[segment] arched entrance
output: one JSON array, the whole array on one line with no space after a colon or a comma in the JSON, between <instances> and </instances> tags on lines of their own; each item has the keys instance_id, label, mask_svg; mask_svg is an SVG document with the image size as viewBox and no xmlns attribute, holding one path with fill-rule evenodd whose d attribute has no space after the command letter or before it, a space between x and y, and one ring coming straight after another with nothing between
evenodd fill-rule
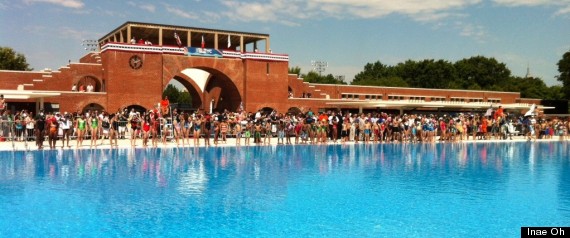
<instances>
[{"instance_id":1,"label":"arched entrance","mask_svg":"<svg viewBox=\"0 0 570 238\"><path fill-rule=\"evenodd\" d=\"M263 107L261 110L261 114L264 115L269 115L276 109L269 107Z\"/></svg>"},{"instance_id":2,"label":"arched entrance","mask_svg":"<svg viewBox=\"0 0 570 238\"><path fill-rule=\"evenodd\" d=\"M130 112L133 108L135 112L139 112L142 113L146 111L147 109L145 107L138 105L130 105L124 108L129 112Z\"/></svg>"},{"instance_id":3,"label":"arched entrance","mask_svg":"<svg viewBox=\"0 0 570 238\"><path fill-rule=\"evenodd\" d=\"M171 80L171 84L175 85L180 90L180 97L184 97L181 95L186 92L188 93L190 98L190 102L188 106L189 107L196 109L200 109L202 104L202 100L200 96L201 93L197 90L195 85L194 85L184 77L183 77L179 75L175 75ZM171 97L170 99L170 103L173 104L185 104L185 102L178 101L175 99ZM181 86L184 88L179 88Z\"/></svg>"},{"instance_id":4,"label":"arched entrance","mask_svg":"<svg viewBox=\"0 0 570 238\"><path fill-rule=\"evenodd\" d=\"M84 76L75 82L77 90L80 91L83 89L86 92L90 84L93 88L93 92L101 92L103 87L102 86L102 82L101 84L100 80L93 76Z\"/></svg>"},{"instance_id":5,"label":"arched entrance","mask_svg":"<svg viewBox=\"0 0 570 238\"><path fill-rule=\"evenodd\" d=\"M293 114L294 115L298 115L302 113L301 109L300 109L297 107L292 107L288 109L287 113Z\"/></svg>"},{"instance_id":6,"label":"arched entrance","mask_svg":"<svg viewBox=\"0 0 570 238\"><path fill-rule=\"evenodd\" d=\"M216 74L212 74L212 77L208 81L208 83L206 87L205 96L211 104L213 106L212 111L222 112L226 110L234 112L238 110L241 102L241 97L237 88L233 82L226 76L222 74L218 73Z\"/></svg>"},{"instance_id":7,"label":"arched entrance","mask_svg":"<svg viewBox=\"0 0 570 238\"><path fill-rule=\"evenodd\" d=\"M92 103L88 104L84 107L82 111L85 112L90 111L88 110L92 111L96 111L100 112L104 110L104 107L102 105L95 103Z\"/></svg>"},{"instance_id":8,"label":"arched entrance","mask_svg":"<svg viewBox=\"0 0 570 238\"><path fill-rule=\"evenodd\" d=\"M233 111L237 111L242 103L242 98L237 87L229 77L223 73L213 68L186 68L172 78L178 82L187 89L192 99L192 107L199 109L206 112L223 112L224 110Z\"/></svg>"}]
</instances>

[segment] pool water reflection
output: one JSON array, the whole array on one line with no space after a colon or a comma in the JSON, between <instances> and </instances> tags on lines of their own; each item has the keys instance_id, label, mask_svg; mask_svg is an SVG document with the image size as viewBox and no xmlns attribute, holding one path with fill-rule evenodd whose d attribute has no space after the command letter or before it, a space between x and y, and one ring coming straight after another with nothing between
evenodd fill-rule
<instances>
[{"instance_id":1,"label":"pool water reflection","mask_svg":"<svg viewBox=\"0 0 570 238\"><path fill-rule=\"evenodd\" d=\"M517 143L462 144L289 146L157 149L81 150L61 150L26 152L0 152L0 229L10 237L81 236L160 236L165 237L226 236L317 236L338 237L371 236L375 237L476 236L520 236L520 226L570 226L570 161L567 143Z\"/></svg>"}]
</instances>

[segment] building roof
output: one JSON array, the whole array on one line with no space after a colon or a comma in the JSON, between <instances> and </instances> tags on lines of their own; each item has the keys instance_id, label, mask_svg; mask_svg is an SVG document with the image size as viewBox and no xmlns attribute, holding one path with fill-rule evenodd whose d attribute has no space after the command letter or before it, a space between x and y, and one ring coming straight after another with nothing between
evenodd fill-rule
<instances>
[{"instance_id":1,"label":"building roof","mask_svg":"<svg viewBox=\"0 0 570 238\"><path fill-rule=\"evenodd\" d=\"M43 98L50 97L59 96L62 94L59 92L50 91L30 90L26 90L20 89L22 90L0 90L0 95L3 95L5 99L15 99L22 100L38 98Z\"/></svg>"},{"instance_id":2,"label":"building roof","mask_svg":"<svg viewBox=\"0 0 570 238\"><path fill-rule=\"evenodd\" d=\"M503 109L520 110L529 110L532 104L522 103L500 104L492 104L488 102L456 102L444 101L428 102L417 100L368 100L364 101L355 101L337 102L339 101L325 103L328 105L335 106L348 106L366 108L385 108L392 109L415 108L441 108L464 109L472 109L477 110L486 109L491 107L496 108L501 105ZM536 105L538 109L552 109L555 107L549 107L540 105Z\"/></svg>"},{"instance_id":3,"label":"building roof","mask_svg":"<svg viewBox=\"0 0 570 238\"><path fill-rule=\"evenodd\" d=\"M137 37L137 39L141 38L146 39L158 39L160 34L158 29L162 29L164 31L162 35L166 42L175 42L173 32L179 32L181 38L185 37L181 32L192 32L192 42L200 42L202 36L206 42L214 42L214 35L219 35L220 42L227 42L227 36L232 36L232 41L234 41L234 37L243 36L244 45L261 40L269 39L269 34L225 30L205 28L194 27L174 25L161 24L138 22L128 21L116 28L99 39L100 44L106 41L105 40L117 35L121 35L125 38L127 37L126 31L127 27L131 29L131 35ZM124 39L127 42L130 39Z\"/></svg>"}]
</instances>

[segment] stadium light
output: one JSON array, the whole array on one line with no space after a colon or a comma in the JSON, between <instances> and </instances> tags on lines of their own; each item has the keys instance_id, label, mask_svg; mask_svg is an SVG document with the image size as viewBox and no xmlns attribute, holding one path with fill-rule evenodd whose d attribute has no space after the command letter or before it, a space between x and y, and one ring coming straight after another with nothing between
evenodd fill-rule
<instances>
[{"instance_id":1,"label":"stadium light","mask_svg":"<svg viewBox=\"0 0 570 238\"><path fill-rule=\"evenodd\" d=\"M98 41L96 40L82 40L82 45L86 51L94 51L98 50L99 46Z\"/></svg>"},{"instance_id":2,"label":"stadium light","mask_svg":"<svg viewBox=\"0 0 570 238\"><path fill-rule=\"evenodd\" d=\"M311 63L312 67L313 65L313 70L314 70L319 73L319 76L321 76L322 72L324 72L328 66L328 62L324 61L316 60L312 60Z\"/></svg>"}]
</instances>

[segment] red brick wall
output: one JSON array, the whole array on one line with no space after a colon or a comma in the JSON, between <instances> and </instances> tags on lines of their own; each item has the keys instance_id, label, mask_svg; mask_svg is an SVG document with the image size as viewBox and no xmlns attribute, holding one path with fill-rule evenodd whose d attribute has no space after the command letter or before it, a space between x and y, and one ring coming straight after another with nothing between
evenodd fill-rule
<instances>
[{"instance_id":1,"label":"red brick wall","mask_svg":"<svg viewBox=\"0 0 570 238\"><path fill-rule=\"evenodd\" d=\"M287 103L288 91L288 78L287 74L288 70L288 62L271 62L252 60L245 61L246 75L246 97L245 110L253 112L265 107L269 107L281 111L285 111L288 107Z\"/></svg>"},{"instance_id":2,"label":"red brick wall","mask_svg":"<svg viewBox=\"0 0 570 238\"><path fill-rule=\"evenodd\" d=\"M424 96L428 102L431 96L444 97L448 100L452 97L482 98L486 101L491 98L500 98L502 103L540 103L539 99L520 99L520 93L458 90L441 90L385 87L328 85L305 83L294 75L288 75L288 62L274 62L225 58L193 57L177 55L143 53L108 50L100 54L102 64L94 63L96 58L89 54L83 57L79 63L73 63L56 71L44 72L0 71L0 89L16 89L19 84L34 84L26 89L39 90L62 91L62 96L46 99L46 102L60 103L60 111L74 111L82 109L92 103L99 104L112 113L117 109L131 105L139 105L149 109L155 106L161 99L162 91L172 78L176 77L195 90L189 90L202 100L204 110L209 111L209 103L212 99L221 100L223 95L225 101L218 101L219 105L237 107L242 100L246 111L254 111L268 106L283 113L292 107L304 109L312 108L315 112L320 108L335 108L326 103L333 101L348 101L341 98L341 93L362 94L359 99L364 99L364 94L383 94L383 100L388 100L388 95L402 95L407 100L409 96ZM93 77L105 84L106 93L70 93L71 86L86 76ZM204 93L187 77L180 72L188 68L197 68L211 73L210 86ZM138 71L129 67L129 58L136 54L143 59L143 65ZM300 99L303 92L313 94L311 99ZM288 99L288 88L292 89L295 98ZM235 88L234 92L227 93L228 88Z\"/></svg>"},{"instance_id":3,"label":"red brick wall","mask_svg":"<svg viewBox=\"0 0 570 238\"><path fill-rule=\"evenodd\" d=\"M162 55L137 52L106 51L101 54L104 71L103 77L106 81L107 95L108 102L105 109L112 111L132 105L138 105L150 109L160 102L163 89L162 80ZM142 60L142 67L138 69L134 69L130 67L129 62L130 58L137 54Z\"/></svg>"}]
</instances>

